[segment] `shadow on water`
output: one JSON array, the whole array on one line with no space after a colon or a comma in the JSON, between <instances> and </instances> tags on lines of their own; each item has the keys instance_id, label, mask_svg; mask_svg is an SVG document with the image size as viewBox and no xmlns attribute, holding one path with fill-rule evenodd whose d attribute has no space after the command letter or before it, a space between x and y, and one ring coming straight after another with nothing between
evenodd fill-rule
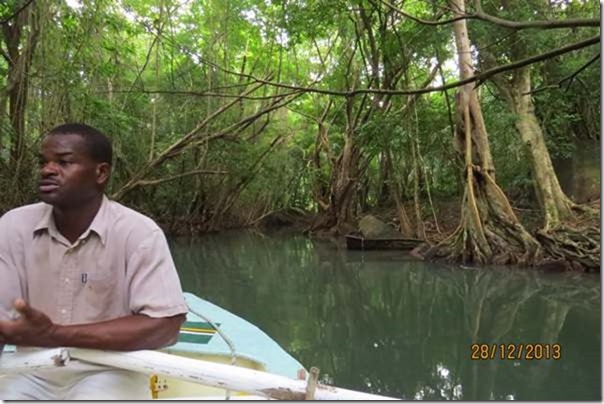
<instances>
[{"instance_id":1,"label":"shadow on water","mask_svg":"<svg viewBox=\"0 0 604 404\"><path fill-rule=\"evenodd\" d=\"M471 269L414 261L395 252L368 252L348 251L334 243L314 241L302 236L283 234L268 235L238 231L205 236L201 238L172 240L171 245L184 288L232 311L262 328L307 367L320 367L322 381L342 387L405 398L482 400L511 398L525 400L601 400L601 290L599 277L571 274L551 274L505 268ZM560 360L472 360L470 347L473 342L489 344L561 344Z\"/></svg>"}]
</instances>

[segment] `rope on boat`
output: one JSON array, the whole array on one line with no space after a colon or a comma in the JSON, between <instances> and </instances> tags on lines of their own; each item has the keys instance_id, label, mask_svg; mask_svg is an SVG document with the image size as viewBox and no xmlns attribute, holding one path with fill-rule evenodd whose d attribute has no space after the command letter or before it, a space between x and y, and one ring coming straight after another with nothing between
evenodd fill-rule
<instances>
[{"instance_id":1,"label":"rope on boat","mask_svg":"<svg viewBox=\"0 0 604 404\"><path fill-rule=\"evenodd\" d=\"M216 323L206 316L188 306L188 310L195 315L201 318L207 322L213 327L228 346L231 353L231 365L235 365L237 358L237 354L234 343L232 341L217 325ZM225 397L228 401L231 396L231 389L225 389Z\"/></svg>"}]
</instances>

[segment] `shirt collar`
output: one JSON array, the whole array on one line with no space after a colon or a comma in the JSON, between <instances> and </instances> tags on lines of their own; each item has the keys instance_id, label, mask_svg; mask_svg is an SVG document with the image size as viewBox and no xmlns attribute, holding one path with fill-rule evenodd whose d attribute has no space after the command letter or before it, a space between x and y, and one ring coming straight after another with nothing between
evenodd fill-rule
<instances>
[{"instance_id":1,"label":"shirt collar","mask_svg":"<svg viewBox=\"0 0 604 404\"><path fill-rule=\"evenodd\" d=\"M103 195L101 205L98 211L89 227L78 239L86 239L91 231L98 235L101 242L104 246L106 241L108 224L107 219L108 211L110 202L106 195ZM46 204L45 202L44 206L45 210L39 222L35 227L33 232L34 234L41 230L47 230L51 236L57 239L63 239L63 236L59 232L56 227L52 213L53 209L52 205Z\"/></svg>"}]
</instances>

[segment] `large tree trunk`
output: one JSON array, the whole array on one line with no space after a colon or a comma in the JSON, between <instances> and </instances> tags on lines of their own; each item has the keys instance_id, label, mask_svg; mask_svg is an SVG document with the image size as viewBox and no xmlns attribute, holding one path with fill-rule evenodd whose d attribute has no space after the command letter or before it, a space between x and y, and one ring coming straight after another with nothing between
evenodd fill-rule
<instances>
[{"instance_id":1,"label":"large tree trunk","mask_svg":"<svg viewBox=\"0 0 604 404\"><path fill-rule=\"evenodd\" d=\"M323 230L335 234L342 234L354 230L355 219L353 209L360 177L363 170L361 166L362 148L357 138L356 132L358 128L358 114L359 110L355 110L354 100L350 98L345 101L346 117L346 128L344 134L344 143L341 151L337 158L330 156L329 160L332 165L328 195L328 202L317 223L312 226L310 230L315 231Z\"/></svg>"},{"instance_id":2,"label":"large tree trunk","mask_svg":"<svg viewBox=\"0 0 604 404\"><path fill-rule=\"evenodd\" d=\"M534 186L544 217L544 230L548 230L559 225L561 221L571 216L571 210L574 204L564 193L561 188L553 167L541 127L535 114L534 107L531 96L530 67L524 67L515 72L514 86L510 89L511 96L509 100L511 109L517 114L515 125L529 153Z\"/></svg>"},{"instance_id":3,"label":"large tree trunk","mask_svg":"<svg viewBox=\"0 0 604 404\"><path fill-rule=\"evenodd\" d=\"M312 186L312 193L314 201L317 203L318 211L322 214L329 209L329 191L328 180L325 179L321 161L321 153L324 152L328 163L335 167L335 159L331 153L328 134L328 126L325 122L332 105L332 101L329 101L323 112L321 117L317 121L318 129L312 159L312 164L315 175L315 179Z\"/></svg>"},{"instance_id":4,"label":"large tree trunk","mask_svg":"<svg viewBox=\"0 0 604 404\"><path fill-rule=\"evenodd\" d=\"M355 139L355 127L353 114L352 101L347 101L347 125L343 150L339 160L336 165L332 184L331 201L331 212L334 217L335 221L334 225L337 231L342 230L346 231L348 226L353 221L352 208L356 185L358 181L360 154Z\"/></svg>"},{"instance_id":5,"label":"large tree trunk","mask_svg":"<svg viewBox=\"0 0 604 404\"><path fill-rule=\"evenodd\" d=\"M496 76L491 79L510 109L516 116L515 126L526 149L529 158L534 187L541 210L544 216L544 223L543 230L547 231L560 225L562 221L572 216L572 209L577 207L563 192L553 167L549 152L546 145L542 128L536 115L531 93L531 67L527 66L514 71L510 79L506 79L503 75ZM482 54L485 66L493 66L497 64L495 57L485 50ZM518 57L522 57L524 53L522 44L518 43L512 50L513 54Z\"/></svg>"},{"instance_id":6,"label":"large tree trunk","mask_svg":"<svg viewBox=\"0 0 604 404\"><path fill-rule=\"evenodd\" d=\"M529 159L533 182L539 205L543 215L543 227L535 235L550 258L569 269L584 271L600 271L600 232L591 215L597 216L597 212L586 206L578 205L571 201L562 190L552 164L541 125L535 113L531 92L531 78L530 67L527 66L514 71L509 79L502 75L495 76L491 79L510 109L516 116L515 126L525 147ZM526 45L518 39L510 49L514 58L519 59L525 57ZM481 56L486 68L497 65L496 58L487 51L482 51ZM580 217L574 214L579 212L589 213L585 218L581 218L582 224L570 224Z\"/></svg>"},{"instance_id":7,"label":"large tree trunk","mask_svg":"<svg viewBox=\"0 0 604 404\"><path fill-rule=\"evenodd\" d=\"M311 226L310 231L327 231L336 234L344 233L353 229L353 216L352 211L356 187L358 183L360 154L355 135L355 119L353 111L353 100L349 98L346 102L346 115L347 123L342 150L337 157L331 155L328 142L327 131L324 121L327 115L327 108L324 112L319 124L319 133L315 145L314 166L320 176L320 153L321 149L325 152L332 167L328 186L323 187L318 176L317 178L319 183L315 185L314 197L319 206L320 216L317 222Z\"/></svg>"},{"instance_id":8,"label":"large tree trunk","mask_svg":"<svg viewBox=\"0 0 604 404\"><path fill-rule=\"evenodd\" d=\"M465 154L465 189L462 203L461 222L457 230L448 238L425 253L426 258L445 257L451 260L471 263L532 264L540 252L539 244L524 228L516 217L505 195L496 183L494 177L494 169L486 129L477 95L471 83L462 88L457 98L457 113L457 148ZM470 77L474 72L466 23L463 18L453 23L458 55L461 80ZM451 4L456 17L465 13L464 0L452 0Z\"/></svg>"}]
</instances>

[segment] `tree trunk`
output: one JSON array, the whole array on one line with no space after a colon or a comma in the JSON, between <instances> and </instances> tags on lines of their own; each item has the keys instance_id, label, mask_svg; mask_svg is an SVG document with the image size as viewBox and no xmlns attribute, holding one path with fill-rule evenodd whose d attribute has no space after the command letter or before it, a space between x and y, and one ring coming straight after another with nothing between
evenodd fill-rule
<instances>
[{"instance_id":1,"label":"tree trunk","mask_svg":"<svg viewBox=\"0 0 604 404\"><path fill-rule=\"evenodd\" d=\"M457 97L457 118L456 145L459 151L463 151L465 158L465 189L462 203L461 222L457 230L449 237L425 253L426 258L445 257L451 260L469 263L532 264L540 253L539 244L524 228L515 216L507 198L495 181L493 164L486 129L477 95L473 88L473 83L463 86ZM463 18L453 24L459 61L461 80L469 77L474 73L466 22ZM452 0L451 4L455 18L465 13L464 0Z\"/></svg>"},{"instance_id":2,"label":"tree trunk","mask_svg":"<svg viewBox=\"0 0 604 404\"><path fill-rule=\"evenodd\" d=\"M416 132L416 137L412 141L411 147L412 151L413 167L413 175L414 197L414 206L416 226L416 236L424 241L426 238L426 234L423 219L421 212L421 207L419 195L420 177L419 169L420 165L418 159L419 161L419 148L418 143L417 134Z\"/></svg>"},{"instance_id":3,"label":"tree trunk","mask_svg":"<svg viewBox=\"0 0 604 404\"><path fill-rule=\"evenodd\" d=\"M529 160L533 182L539 205L544 216L543 230L548 231L559 226L566 219L572 217L572 209L577 207L563 192L553 167L549 152L546 145L543 130L536 115L531 93L531 68L527 66L518 69L513 72L511 78L507 79L501 75L491 78L493 82L510 109L516 116L515 126L526 149ZM495 57L487 51L483 51L481 55L486 67L496 66L497 62ZM522 42L518 42L512 49L512 54L519 59L524 56L524 47Z\"/></svg>"},{"instance_id":4,"label":"tree trunk","mask_svg":"<svg viewBox=\"0 0 604 404\"><path fill-rule=\"evenodd\" d=\"M397 212L397 216L399 221L400 231L404 236L410 238L415 236L415 235L412 229L411 223L405 209L404 205L401 200L402 193L400 183L398 179L394 176L392 176L393 185L389 187L392 199L394 200ZM389 171L392 171L392 160L391 151L387 150L384 154L385 154L385 161Z\"/></svg>"},{"instance_id":5,"label":"tree trunk","mask_svg":"<svg viewBox=\"0 0 604 404\"><path fill-rule=\"evenodd\" d=\"M347 125L344 137L344 144L341 152L337 159L332 163L333 165L329 188L329 201L324 212L318 222L312 226L311 231L326 230L335 234L341 234L353 230L354 215L352 211L356 188L359 181L359 162L361 157L355 137L355 127L353 113L352 100L347 100Z\"/></svg>"},{"instance_id":6,"label":"tree trunk","mask_svg":"<svg viewBox=\"0 0 604 404\"><path fill-rule=\"evenodd\" d=\"M355 110L354 98L350 98L345 101L345 108L346 126L344 134L344 143L341 151L337 158L332 157L328 158L332 165L331 175L329 185L329 201L317 223L312 225L310 231L325 230L337 235L354 230L353 224L354 220L353 207L361 173L361 151L362 145L359 145L356 133L358 129L359 113L363 110L362 105Z\"/></svg>"},{"instance_id":7,"label":"tree trunk","mask_svg":"<svg viewBox=\"0 0 604 404\"><path fill-rule=\"evenodd\" d=\"M9 22L2 26L2 33L8 56L7 88L9 113L9 120L12 131L11 136L11 159L18 166L25 149L25 115L29 82L28 77L35 49L37 45L40 29L38 11L34 3L22 11Z\"/></svg>"},{"instance_id":8,"label":"tree trunk","mask_svg":"<svg viewBox=\"0 0 604 404\"><path fill-rule=\"evenodd\" d=\"M349 123L347 129L342 154L335 168L336 170L334 180L332 186L331 209L331 213L335 215L335 224L336 230L344 229L350 224L353 219L351 212L355 186L357 182L359 157L359 153L354 141L354 128L351 126L352 122L349 118Z\"/></svg>"},{"instance_id":9,"label":"tree trunk","mask_svg":"<svg viewBox=\"0 0 604 404\"><path fill-rule=\"evenodd\" d=\"M526 149L529 160L533 182L539 205L543 214L543 228L536 232L536 236L548 258L566 269L600 272L600 231L593 226L595 217L588 218L592 215L597 216L597 212L592 211L589 207L576 204L568 198L562 190L552 164L541 125L535 113L531 92L531 78L530 67L524 67L514 71L508 80L502 74L491 79L512 112L516 114L515 126ZM575 212L586 212L587 225L583 224L568 226L569 219L575 218ZM524 57L526 45L516 40L511 52L516 59ZM484 50L481 54L486 68L497 65L495 57Z\"/></svg>"},{"instance_id":10,"label":"tree trunk","mask_svg":"<svg viewBox=\"0 0 604 404\"><path fill-rule=\"evenodd\" d=\"M390 182L396 181L392 172L392 165L390 160L389 151L386 151L381 153L379 160L379 175L377 184L377 196L375 205L378 207L382 207L386 205L391 194L391 187Z\"/></svg>"},{"instance_id":11,"label":"tree trunk","mask_svg":"<svg viewBox=\"0 0 604 404\"><path fill-rule=\"evenodd\" d=\"M559 225L561 221L571 216L574 203L563 193L553 167L540 124L535 114L534 107L530 93L531 89L530 72L529 67L525 67L515 72L516 76L514 82L515 86L511 88L511 109L518 115L515 125L529 153L534 185L540 206L544 215L544 230L546 231Z\"/></svg>"},{"instance_id":12,"label":"tree trunk","mask_svg":"<svg viewBox=\"0 0 604 404\"><path fill-rule=\"evenodd\" d=\"M335 166L334 159L330 152L330 148L328 134L328 126L325 122L332 105L331 100L325 108L319 120L317 120L318 129L312 159L312 164L315 175L315 179L312 186L312 193L314 201L317 203L318 211L322 213L329 209L329 188L322 172L321 157L321 152L324 151L328 162Z\"/></svg>"},{"instance_id":13,"label":"tree trunk","mask_svg":"<svg viewBox=\"0 0 604 404\"><path fill-rule=\"evenodd\" d=\"M8 111L7 117L2 119L0 130L6 131L9 142L2 142L2 148L8 151L7 174L6 178L11 180L4 186L14 191L6 195L8 205L16 205L24 203L29 197L27 190L30 186L33 172L30 168L33 163L32 155L27 153L26 134L26 112L30 72L31 67L40 32L40 23L48 2L30 2L0 26L1 54L5 61L6 72L5 79L6 87L1 91L4 93L0 103L3 115Z\"/></svg>"}]
</instances>

